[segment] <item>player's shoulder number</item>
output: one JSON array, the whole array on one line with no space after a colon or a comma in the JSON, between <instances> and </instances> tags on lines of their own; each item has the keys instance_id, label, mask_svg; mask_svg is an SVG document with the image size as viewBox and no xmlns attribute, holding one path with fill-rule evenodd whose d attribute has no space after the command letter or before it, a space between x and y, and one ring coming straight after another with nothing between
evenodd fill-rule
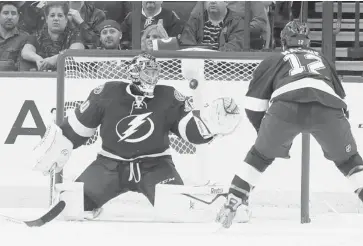
<instances>
[{"instance_id":1,"label":"player's shoulder number","mask_svg":"<svg viewBox=\"0 0 363 246\"><path fill-rule=\"evenodd\" d=\"M326 68L320 56L310 53L305 54L301 56L300 57L293 53L289 53L284 56L284 61L288 61L290 64L291 68L289 71L289 76L293 76L306 71L310 73L317 74L319 74L319 70ZM302 56L304 60L309 60L310 62L305 65L302 65L301 60Z\"/></svg>"}]
</instances>

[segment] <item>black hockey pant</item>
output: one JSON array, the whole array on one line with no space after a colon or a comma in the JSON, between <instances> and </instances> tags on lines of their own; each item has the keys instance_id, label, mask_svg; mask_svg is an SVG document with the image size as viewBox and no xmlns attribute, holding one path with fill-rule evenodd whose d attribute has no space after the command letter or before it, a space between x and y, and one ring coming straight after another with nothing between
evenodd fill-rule
<instances>
[{"instance_id":1,"label":"black hockey pant","mask_svg":"<svg viewBox=\"0 0 363 246\"><path fill-rule=\"evenodd\" d=\"M244 161L255 167L259 172L263 172L277 157L284 158L288 158L291 146L294 139L298 134L303 132L310 133L317 141L321 147L327 159L333 161L341 172L348 178L354 174L359 177L363 178L363 161L357 150L357 146L351 130L351 126L342 109L338 109L327 107L317 102L301 103L278 101L271 104L262 121L255 144L248 153ZM363 192L361 192L363 185L359 186L362 181L352 181L357 190L355 191L363 202Z\"/></svg>"},{"instance_id":2,"label":"black hockey pant","mask_svg":"<svg viewBox=\"0 0 363 246\"><path fill-rule=\"evenodd\" d=\"M166 156L151 158L147 158L132 162L115 160L99 155L98 155L95 161L89 166L85 170L75 182L84 182L85 211L89 211L95 208L99 208L112 199L126 192L131 191L138 192L144 194L150 202L152 204L154 204L155 194L155 188L156 184L161 183L168 184L183 185L183 182L174 165L171 156Z\"/></svg>"}]
</instances>

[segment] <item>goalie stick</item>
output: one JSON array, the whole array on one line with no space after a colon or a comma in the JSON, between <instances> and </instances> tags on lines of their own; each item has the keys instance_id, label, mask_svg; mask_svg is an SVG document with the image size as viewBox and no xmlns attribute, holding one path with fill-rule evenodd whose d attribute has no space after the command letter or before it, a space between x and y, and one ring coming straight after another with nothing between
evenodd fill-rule
<instances>
[{"instance_id":1,"label":"goalie stick","mask_svg":"<svg viewBox=\"0 0 363 246\"><path fill-rule=\"evenodd\" d=\"M22 224L27 226L30 227L38 227L42 226L56 218L64 209L66 205L67 204L63 201L59 201L56 205L52 207L49 211L39 218L34 220L25 221L1 214L0 215L1 220L2 220L18 224Z\"/></svg>"}]
</instances>

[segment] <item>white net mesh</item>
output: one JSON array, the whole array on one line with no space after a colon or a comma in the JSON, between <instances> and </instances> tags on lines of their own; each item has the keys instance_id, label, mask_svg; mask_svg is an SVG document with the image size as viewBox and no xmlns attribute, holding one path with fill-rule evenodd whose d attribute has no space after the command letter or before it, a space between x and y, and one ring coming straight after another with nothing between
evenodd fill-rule
<instances>
[{"instance_id":1,"label":"white net mesh","mask_svg":"<svg viewBox=\"0 0 363 246\"><path fill-rule=\"evenodd\" d=\"M97 58L92 61L84 58L66 57L65 76L69 78L100 79L116 80L127 79L126 70L126 62L131 59L127 58ZM230 60L226 61L220 60L213 60L207 59L203 61L204 80L209 81L213 80L216 81L251 81L253 70L256 68L260 61L246 60ZM182 59L164 59L158 59L161 69L160 80L185 80L182 74Z\"/></svg>"}]
</instances>

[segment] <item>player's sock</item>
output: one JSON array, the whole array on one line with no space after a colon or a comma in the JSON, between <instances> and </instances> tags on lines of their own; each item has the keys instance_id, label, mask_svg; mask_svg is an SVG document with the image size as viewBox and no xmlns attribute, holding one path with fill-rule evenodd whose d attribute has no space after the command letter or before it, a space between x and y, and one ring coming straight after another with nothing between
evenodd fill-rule
<instances>
[{"instance_id":1,"label":"player's sock","mask_svg":"<svg viewBox=\"0 0 363 246\"><path fill-rule=\"evenodd\" d=\"M230 187L229 192L242 199L242 200L247 202L248 200L251 189L251 185L247 182L242 179L237 175L235 175L233 179Z\"/></svg>"},{"instance_id":2,"label":"player's sock","mask_svg":"<svg viewBox=\"0 0 363 246\"><path fill-rule=\"evenodd\" d=\"M246 156L245 161L238 166L236 175L234 177L229 192L242 199L248 201L248 198L251 191L257 183L259 179L262 174L273 161L275 159L270 159L266 157L262 154L253 146L252 147Z\"/></svg>"}]
</instances>

